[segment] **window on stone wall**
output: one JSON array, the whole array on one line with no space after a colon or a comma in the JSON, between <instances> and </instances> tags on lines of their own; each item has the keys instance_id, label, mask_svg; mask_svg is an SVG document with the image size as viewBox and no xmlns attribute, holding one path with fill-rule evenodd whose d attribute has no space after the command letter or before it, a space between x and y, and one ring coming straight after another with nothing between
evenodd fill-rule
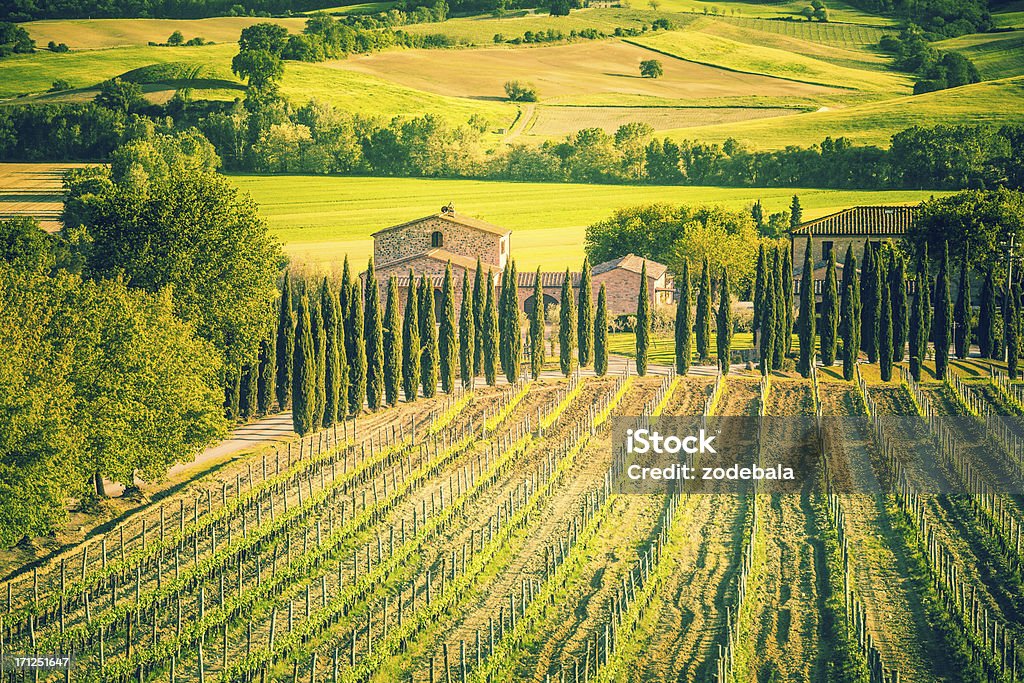
<instances>
[{"instance_id":1,"label":"window on stone wall","mask_svg":"<svg viewBox=\"0 0 1024 683\"><path fill-rule=\"evenodd\" d=\"M833 250L834 246L834 241L822 241L822 254L821 261L828 261L829 257Z\"/></svg>"},{"instance_id":2,"label":"window on stone wall","mask_svg":"<svg viewBox=\"0 0 1024 683\"><path fill-rule=\"evenodd\" d=\"M443 234L439 231L434 231L431 236L431 247L443 247Z\"/></svg>"}]
</instances>

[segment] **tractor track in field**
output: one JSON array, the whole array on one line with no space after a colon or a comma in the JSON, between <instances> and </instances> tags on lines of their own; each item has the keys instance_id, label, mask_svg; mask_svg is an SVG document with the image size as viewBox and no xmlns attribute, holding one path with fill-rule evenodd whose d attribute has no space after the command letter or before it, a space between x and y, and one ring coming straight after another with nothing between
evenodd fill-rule
<instances>
[{"instance_id":1,"label":"tractor track in field","mask_svg":"<svg viewBox=\"0 0 1024 683\"><path fill-rule=\"evenodd\" d=\"M670 563L671 570L655 604L658 613L653 625L637 634L645 641L641 651L647 655L639 658L628 674L628 681L650 683L670 680L692 682L709 680L713 675L714 649L724 627L725 616L722 607L731 588L731 579L738 570L736 549L741 547L744 529L743 497L735 492L721 493L709 492L690 496L685 502L680 525L666 545L662 562ZM727 378L716 414L726 416L756 416L759 400L759 384L754 381Z\"/></svg>"},{"instance_id":2,"label":"tractor track in field","mask_svg":"<svg viewBox=\"0 0 1024 683\"><path fill-rule=\"evenodd\" d=\"M902 539L892 527L883 493L873 471L874 448L861 401L855 387L849 384L820 383L820 393L824 415L848 416L828 423L826 427L840 430L840 437L834 441L843 452L829 455L830 461L842 463L848 476L843 482L842 503L846 514L847 532L857 550L849 556L852 582L865 607L867 627L886 667L900 671L902 680L923 683L960 680L948 674L958 668L929 622L926 608L921 599L920 587L915 585Z\"/></svg>"}]
</instances>

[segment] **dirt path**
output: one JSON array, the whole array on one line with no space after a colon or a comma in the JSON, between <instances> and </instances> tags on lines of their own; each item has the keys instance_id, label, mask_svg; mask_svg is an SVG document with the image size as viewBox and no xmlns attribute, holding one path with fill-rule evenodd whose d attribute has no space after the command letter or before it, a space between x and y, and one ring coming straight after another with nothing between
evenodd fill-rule
<instances>
[{"instance_id":1,"label":"dirt path","mask_svg":"<svg viewBox=\"0 0 1024 683\"><path fill-rule=\"evenodd\" d=\"M515 141L517 138L521 137L532 122L536 112L537 104L524 102L519 104L519 114L515 121L509 130L504 140L506 143Z\"/></svg>"}]
</instances>

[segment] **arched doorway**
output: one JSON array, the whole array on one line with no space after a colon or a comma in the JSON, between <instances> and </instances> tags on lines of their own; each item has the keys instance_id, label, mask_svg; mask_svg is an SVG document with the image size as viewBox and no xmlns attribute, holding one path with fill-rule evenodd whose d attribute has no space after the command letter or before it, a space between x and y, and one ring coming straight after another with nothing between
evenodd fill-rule
<instances>
[{"instance_id":1,"label":"arched doorway","mask_svg":"<svg viewBox=\"0 0 1024 683\"><path fill-rule=\"evenodd\" d=\"M524 301L523 308L525 313L529 315L533 313L535 304L535 295L531 295ZM556 306L560 303L554 297L547 294L543 294L543 304L545 312L550 306Z\"/></svg>"}]
</instances>

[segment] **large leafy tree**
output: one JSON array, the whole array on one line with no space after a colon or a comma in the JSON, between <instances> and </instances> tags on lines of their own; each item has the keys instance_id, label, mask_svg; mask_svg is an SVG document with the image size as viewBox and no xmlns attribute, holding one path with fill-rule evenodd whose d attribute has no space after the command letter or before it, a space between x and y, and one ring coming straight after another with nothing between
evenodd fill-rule
<instances>
[{"instance_id":1,"label":"large leafy tree","mask_svg":"<svg viewBox=\"0 0 1024 683\"><path fill-rule=\"evenodd\" d=\"M403 345L402 324L397 279L392 275L388 282L387 298L383 324L384 383L385 399L388 405L395 405L398 401L402 383Z\"/></svg>"},{"instance_id":2,"label":"large leafy tree","mask_svg":"<svg viewBox=\"0 0 1024 683\"><path fill-rule=\"evenodd\" d=\"M456 336L455 300L453 276L450 261L446 266L442 289L442 308L439 329L439 350L440 378L442 389L445 393L451 393L455 386L457 341Z\"/></svg>"},{"instance_id":3,"label":"large leafy tree","mask_svg":"<svg viewBox=\"0 0 1024 683\"><path fill-rule=\"evenodd\" d=\"M689 370L691 362L691 345L693 321L691 285L688 259L684 259L681 264L680 274L677 283L679 290L674 329L675 341L675 355L676 371L681 374L686 374Z\"/></svg>"},{"instance_id":4,"label":"large leafy tree","mask_svg":"<svg viewBox=\"0 0 1024 683\"><path fill-rule=\"evenodd\" d=\"M724 375L729 373L731 362L731 347L733 332L731 305L731 295L728 270L726 266L723 271L720 283L719 306L716 320L717 324L716 339L719 368Z\"/></svg>"},{"instance_id":5,"label":"large leafy tree","mask_svg":"<svg viewBox=\"0 0 1024 683\"><path fill-rule=\"evenodd\" d=\"M78 216L89 236L84 242L85 272L94 278L121 276L128 286L154 292L171 287L177 317L193 324L198 334L219 349L230 368L252 361L273 311L278 273L285 261L278 241L271 236L254 203L227 180L189 157L187 153L171 145L160 151L168 155L174 172L164 177L135 173L122 177L114 174L103 192L77 198ZM77 193L73 182L68 187L69 194Z\"/></svg>"},{"instance_id":6,"label":"large leafy tree","mask_svg":"<svg viewBox=\"0 0 1024 683\"><path fill-rule=\"evenodd\" d=\"M579 365L583 367L591 364L592 357L593 333L593 314L592 271L589 258L585 258L582 267L579 291L577 312L578 326L577 342Z\"/></svg>"},{"instance_id":7,"label":"large leafy tree","mask_svg":"<svg viewBox=\"0 0 1024 683\"><path fill-rule=\"evenodd\" d=\"M576 368L577 359L574 347L576 339L576 317L575 302L572 294L571 275L568 269L566 269L561 292L559 330L560 364L561 373L566 376L570 375Z\"/></svg>"},{"instance_id":8,"label":"large leafy tree","mask_svg":"<svg viewBox=\"0 0 1024 683\"><path fill-rule=\"evenodd\" d=\"M130 289L121 280L88 281L62 272L52 276L0 264L0 308L0 348L4 348L4 363L0 364L0 544L8 546L26 534L48 533L65 518L66 498L102 495L104 478L132 486L137 476L150 481L160 479L174 462L191 459L199 450L224 434L227 427L220 406L222 361L209 343L197 337L193 327L177 318L169 291L152 294Z\"/></svg>"},{"instance_id":9,"label":"large leafy tree","mask_svg":"<svg viewBox=\"0 0 1024 683\"><path fill-rule=\"evenodd\" d=\"M607 296L604 283L602 283L599 292L595 316L594 363L595 374L602 377L607 373L608 365L608 357L607 338L608 330L607 307Z\"/></svg>"},{"instance_id":10,"label":"large leafy tree","mask_svg":"<svg viewBox=\"0 0 1024 683\"><path fill-rule=\"evenodd\" d=\"M797 369L803 377L809 377L814 360L815 322L815 296L813 284L814 259L812 253L811 240L807 239L801 283L800 310L798 319L799 337L799 357Z\"/></svg>"}]
</instances>

